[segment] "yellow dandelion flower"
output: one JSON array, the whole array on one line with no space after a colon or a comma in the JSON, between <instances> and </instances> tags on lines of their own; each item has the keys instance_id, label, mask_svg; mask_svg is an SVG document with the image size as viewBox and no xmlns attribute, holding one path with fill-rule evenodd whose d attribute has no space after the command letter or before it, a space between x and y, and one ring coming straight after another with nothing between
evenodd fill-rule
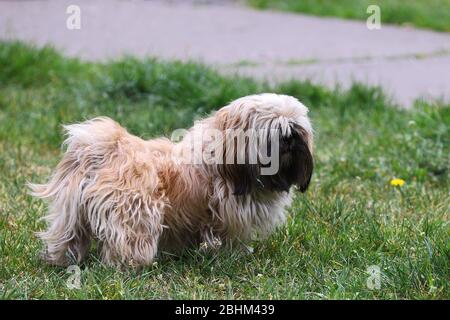
<instances>
[{"instance_id":1,"label":"yellow dandelion flower","mask_svg":"<svg viewBox=\"0 0 450 320\"><path fill-rule=\"evenodd\" d=\"M405 180L397 178L390 180L390 185L396 187L401 187L405 184Z\"/></svg>"}]
</instances>

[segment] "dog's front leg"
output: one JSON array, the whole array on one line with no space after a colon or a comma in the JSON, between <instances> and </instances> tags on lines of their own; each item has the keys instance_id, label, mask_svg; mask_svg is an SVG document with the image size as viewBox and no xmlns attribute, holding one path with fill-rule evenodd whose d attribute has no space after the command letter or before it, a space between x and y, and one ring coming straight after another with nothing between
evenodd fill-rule
<instances>
[{"instance_id":1,"label":"dog's front leg","mask_svg":"<svg viewBox=\"0 0 450 320\"><path fill-rule=\"evenodd\" d=\"M221 245L223 244L222 240L219 236L215 235L214 230L211 226L207 225L201 230L200 235L201 237L200 250L216 250L223 246Z\"/></svg>"}]
</instances>

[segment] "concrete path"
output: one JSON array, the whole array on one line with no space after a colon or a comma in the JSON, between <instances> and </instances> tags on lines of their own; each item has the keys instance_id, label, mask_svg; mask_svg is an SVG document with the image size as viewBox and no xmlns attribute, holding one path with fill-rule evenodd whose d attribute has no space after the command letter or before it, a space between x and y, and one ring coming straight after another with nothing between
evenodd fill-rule
<instances>
[{"instance_id":1,"label":"concrete path","mask_svg":"<svg viewBox=\"0 0 450 320\"><path fill-rule=\"evenodd\" d=\"M0 1L0 38L30 41L40 45L51 43L69 55L91 60L104 60L130 54L141 57L155 56L167 59L197 60L217 67L222 72L250 75L276 81L292 78L307 79L333 87L337 83L345 87L355 80L374 85L380 85L403 106L410 106L414 99L421 97L450 99L450 34L440 33L383 25L381 30L367 30L365 22L321 18L294 14L253 10L225 0L200 5L187 1L123 1L56 0L52 1ZM66 9L69 4L77 4L81 9L81 30L68 30L66 26Z\"/></svg>"}]
</instances>

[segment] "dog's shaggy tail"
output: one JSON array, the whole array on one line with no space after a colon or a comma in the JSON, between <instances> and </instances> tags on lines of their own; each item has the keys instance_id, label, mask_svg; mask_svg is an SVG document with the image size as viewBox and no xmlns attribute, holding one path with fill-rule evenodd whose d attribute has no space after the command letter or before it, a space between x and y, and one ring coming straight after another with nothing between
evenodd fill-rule
<instances>
[{"instance_id":1,"label":"dog's shaggy tail","mask_svg":"<svg viewBox=\"0 0 450 320\"><path fill-rule=\"evenodd\" d=\"M91 235L83 210L82 197L84 188L89 179L89 174L92 170L101 160L107 152L117 141L120 136L125 130L112 120L108 118L97 118L78 124L69 125L64 127L67 137L64 144L67 148L63 158L57 167L56 171L47 184L28 184L32 195L49 201L49 214L44 218L48 224L48 230L36 234L46 243L45 257L50 263L58 265L67 265L71 260L82 261L89 248ZM83 154L89 154L89 157L84 157Z\"/></svg>"}]
</instances>

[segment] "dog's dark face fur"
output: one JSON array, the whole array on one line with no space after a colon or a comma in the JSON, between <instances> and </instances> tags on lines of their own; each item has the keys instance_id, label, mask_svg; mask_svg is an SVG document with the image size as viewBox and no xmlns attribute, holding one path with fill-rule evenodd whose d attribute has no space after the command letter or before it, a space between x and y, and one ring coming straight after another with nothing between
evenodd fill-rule
<instances>
[{"instance_id":1,"label":"dog's dark face fur","mask_svg":"<svg viewBox=\"0 0 450 320\"><path fill-rule=\"evenodd\" d=\"M271 175L264 175L260 176L262 183L262 187L271 191L288 191L292 185L296 185L301 192L305 192L309 185L313 170L313 158L307 142L307 132L300 127L296 126L291 126L291 136L280 136L279 147L279 161L280 165L278 173Z\"/></svg>"},{"instance_id":2,"label":"dog's dark face fur","mask_svg":"<svg viewBox=\"0 0 450 320\"><path fill-rule=\"evenodd\" d=\"M291 186L294 185L302 192L306 191L309 185L313 171L313 158L308 142L309 137L307 131L295 124L291 125L290 135L281 135L281 129L278 138L278 154L279 170L274 175L261 175L261 168L265 167L269 167L272 163L264 164L225 164L220 172L225 179L232 182L234 187L233 194L238 196L250 194L255 191L288 192ZM271 157L271 152L270 137L268 136L267 155Z\"/></svg>"}]
</instances>

